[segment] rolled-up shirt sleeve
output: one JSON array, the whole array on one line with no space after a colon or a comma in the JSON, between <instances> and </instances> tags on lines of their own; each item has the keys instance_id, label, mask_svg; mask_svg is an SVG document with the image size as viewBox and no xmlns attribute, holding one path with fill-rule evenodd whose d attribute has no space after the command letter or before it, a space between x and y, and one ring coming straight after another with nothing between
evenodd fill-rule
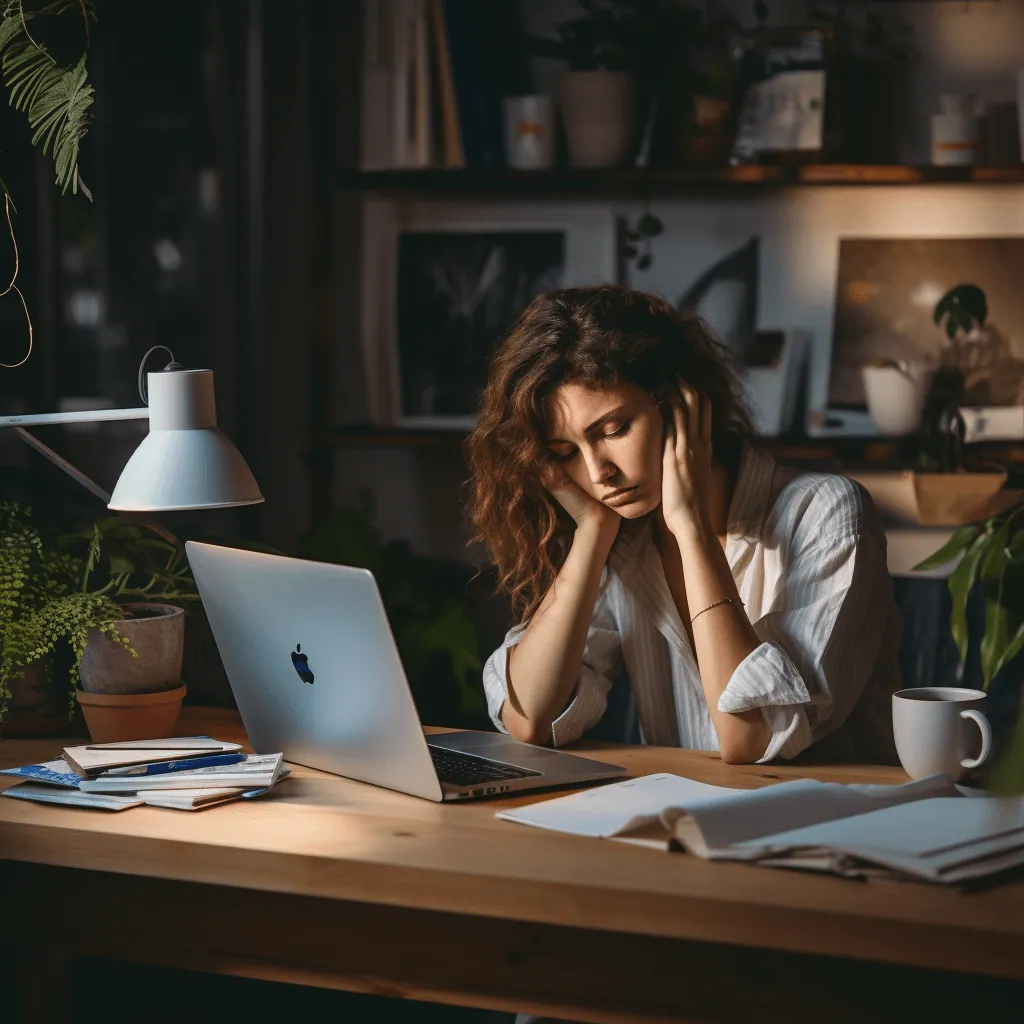
<instances>
[{"instance_id":1,"label":"rolled-up shirt sleeve","mask_svg":"<svg viewBox=\"0 0 1024 1024\"><path fill-rule=\"evenodd\" d=\"M796 756L813 742L838 728L847 719L874 670L892 601L892 584L887 570L885 537L872 506L856 484L840 476L823 483L797 522L782 585L768 613L752 625L761 643L740 663L719 700L719 711L736 713L760 708L772 736L760 762Z\"/></svg>"},{"instance_id":2,"label":"rolled-up shirt sleeve","mask_svg":"<svg viewBox=\"0 0 1024 1024\"><path fill-rule=\"evenodd\" d=\"M596 602L584 650L580 673L570 702L552 724L552 745L561 746L578 739L601 719L607 707L607 699L616 670L621 662L621 640L611 614L606 592L602 590ZM508 663L511 650L521 640L529 624L511 629L501 646L490 655L483 668L483 683L490 718L498 730L507 732L500 714L508 695Z\"/></svg>"}]
</instances>

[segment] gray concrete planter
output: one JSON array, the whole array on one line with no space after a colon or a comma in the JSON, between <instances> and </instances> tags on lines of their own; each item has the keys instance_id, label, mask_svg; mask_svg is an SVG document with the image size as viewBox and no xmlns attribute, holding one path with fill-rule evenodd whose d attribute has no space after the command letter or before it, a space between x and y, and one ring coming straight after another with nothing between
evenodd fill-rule
<instances>
[{"instance_id":1,"label":"gray concrete planter","mask_svg":"<svg viewBox=\"0 0 1024 1024\"><path fill-rule=\"evenodd\" d=\"M137 657L97 630L90 631L80 667L81 688L87 693L120 695L152 693L180 688L184 639L185 617L181 607L164 604L130 603L123 606L132 617L116 621L116 629L137 653Z\"/></svg>"}]
</instances>

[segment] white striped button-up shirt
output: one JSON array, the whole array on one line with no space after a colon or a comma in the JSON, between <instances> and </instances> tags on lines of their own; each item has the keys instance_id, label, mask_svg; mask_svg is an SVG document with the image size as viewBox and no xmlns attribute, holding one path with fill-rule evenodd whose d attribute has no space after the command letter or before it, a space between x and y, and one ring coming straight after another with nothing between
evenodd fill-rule
<instances>
[{"instance_id":1,"label":"white striped button-up shirt","mask_svg":"<svg viewBox=\"0 0 1024 1024\"><path fill-rule=\"evenodd\" d=\"M762 760L794 757L814 743L816 754L836 760L894 763L890 698L899 685L898 654L902 626L886 564L886 540L871 500L857 484L842 476L798 473L777 465L767 453L746 447L729 510L726 555L744 607L761 644L738 666L719 700L719 711L739 713L759 708L772 735ZM572 742L602 719L614 678L624 671L634 695L641 735L645 744L719 750L694 653L671 594L648 519L623 522L603 573L574 696L551 728L555 746ZM503 730L500 713L507 696L508 651L526 631L515 627L484 665L483 680L492 721Z\"/></svg>"}]
</instances>

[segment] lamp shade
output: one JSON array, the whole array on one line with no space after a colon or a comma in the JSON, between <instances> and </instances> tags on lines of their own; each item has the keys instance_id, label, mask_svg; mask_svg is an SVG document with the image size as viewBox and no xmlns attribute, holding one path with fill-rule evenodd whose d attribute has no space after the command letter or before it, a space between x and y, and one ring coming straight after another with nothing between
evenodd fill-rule
<instances>
[{"instance_id":1,"label":"lamp shade","mask_svg":"<svg viewBox=\"0 0 1024 1024\"><path fill-rule=\"evenodd\" d=\"M217 426L212 370L176 370L148 373L150 432L128 461L113 491L108 508L118 511L178 511L239 506L259 503L264 500L253 476L242 456Z\"/></svg>"}]
</instances>

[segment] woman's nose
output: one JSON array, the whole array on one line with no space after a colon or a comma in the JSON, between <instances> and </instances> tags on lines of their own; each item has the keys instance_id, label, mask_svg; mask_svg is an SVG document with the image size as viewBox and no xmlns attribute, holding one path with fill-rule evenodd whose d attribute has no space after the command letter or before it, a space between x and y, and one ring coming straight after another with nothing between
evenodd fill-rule
<instances>
[{"instance_id":1,"label":"woman's nose","mask_svg":"<svg viewBox=\"0 0 1024 1024\"><path fill-rule=\"evenodd\" d=\"M613 462L602 455L597 448L584 449L584 457L590 481L596 486L607 482L614 477L617 471Z\"/></svg>"}]
</instances>

